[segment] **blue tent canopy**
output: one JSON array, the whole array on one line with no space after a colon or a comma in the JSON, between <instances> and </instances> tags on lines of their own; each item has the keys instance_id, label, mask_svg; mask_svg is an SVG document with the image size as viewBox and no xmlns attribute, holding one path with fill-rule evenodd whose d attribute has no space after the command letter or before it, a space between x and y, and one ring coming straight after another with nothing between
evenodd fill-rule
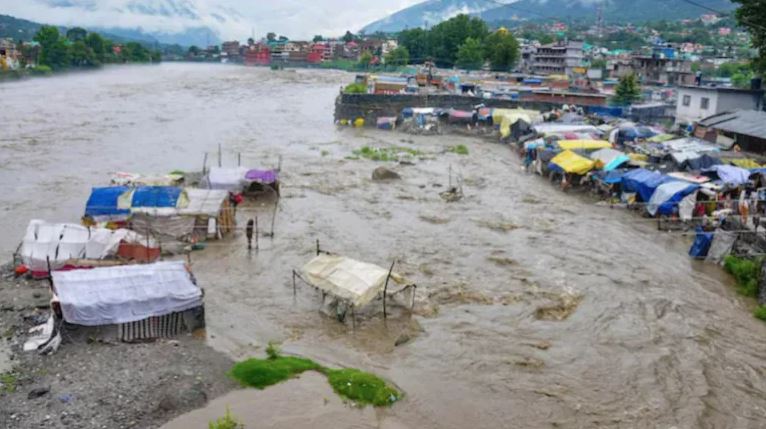
<instances>
[{"instance_id":1,"label":"blue tent canopy","mask_svg":"<svg viewBox=\"0 0 766 429\"><path fill-rule=\"evenodd\" d=\"M594 179L609 185L617 184L622 182L623 178L630 170L626 169L617 169L609 171L600 170L593 173Z\"/></svg>"},{"instance_id":2,"label":"blue tent canopy","mask_svg":"<svg viewBox=\"0 0 766 429\"><path fill-rule=\"evenodd\" d=\"M637 193L642 201L646 202L650 201L651 197L656 189L662 184L675 179L657 172L651 171L644 169L637 169L629 172L624 175L622 181L622 188L624 192L633 192Z\"/></svg>"},{"instance_id":3,"label":"blue tent canopy","mask_svg":"<svg viewBox=\"0 0 766 429\"><path fill-rule=\"evenodd\" d=\"M673 214L681 201L687 196L695 192L699 189L699 185L676 180L661 184L662 185L658 186L647 205L647 211L652 215L664 215L669 216Z\"/></svg>"},{"instance_id":4,"label":"blue tent canopy","mask_svg":"<svg viewBox=\"0 0 766 429\"><path fill-rule=\"evenodd\" d=\"M111 187L98 187L92 188L91 194L86 204L85 216L111 216L128 215L131 210L118 208L118 197L127 191L129 187L123 186L115 186Z\"/></svg>"},{"instance_id":5,"label":"blue tent canopy","mask_svg":"<svg viewBox=\"0 0 766 429\"><path fill-rule=\"evenodd\" d=\"M132 199L132 207L176 207L178 199L181 193L181 189L177 187L167 186L147 186L145 187L139 187L135 189Z\"/></svg>"}]
</instances>

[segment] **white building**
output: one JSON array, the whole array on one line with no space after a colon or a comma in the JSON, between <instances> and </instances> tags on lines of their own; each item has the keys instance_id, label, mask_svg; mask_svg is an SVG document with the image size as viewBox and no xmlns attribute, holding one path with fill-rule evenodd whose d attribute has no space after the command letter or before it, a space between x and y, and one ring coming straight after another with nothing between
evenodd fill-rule
<instances>
[{"instance_id":1,"label":"white building","mask_svg":"<svg viewBox=\"0 0 766 429\"><path fill-rule=\"evenodd\" d=\"M725 112L739 110L761 110L764 93L763 89L752 90L718 87L690 86L681 86L678 90L678 94L676 110L676 123L693 123L710 116Z\"/></svg>"}]
</instances>

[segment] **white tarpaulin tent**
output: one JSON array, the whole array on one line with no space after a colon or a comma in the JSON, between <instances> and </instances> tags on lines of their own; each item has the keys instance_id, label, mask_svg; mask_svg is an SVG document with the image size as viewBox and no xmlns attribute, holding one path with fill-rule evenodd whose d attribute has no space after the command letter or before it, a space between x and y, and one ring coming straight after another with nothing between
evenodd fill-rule
<instances>
[{"instance_id":1,"label":"white tarpaulin tent","mask_svg":"<svg viewBox=\"0 0 766 429\"><path fill-rule=\"evenodd\" d=\"M191 275L182 260L142 265L132 265L98 268L87 270L59 271L52 273L54 288L63 313L64 320L70 323L91 326L96 326L134 322L157 316L189 310L202 305L202 291L192 280Z\"/></svg>"},{"instance_id":2,"label":"white tarpaulin tent","mask_svg":"<svg viewBox=\"0 0 766 429\"><path fill-rule=\"evenodd\" d=\"M249 169L244 167L226 168L212 166L206 178L206 184L208 188L233 192L241 192L249 183L245 177Z\"/></svg>"},{"instance_id":3,"label":"white tarpaulin tent","mask_svg":"<svg viewBox=\"0 0 766 429\"><path fill-rule=\"evenodd\" d=\"M202 216L217 217L225 200L228 198L228 192L224 190L208 189L186 188L185 191L188 198L188 205L177 212L181 215Z\"/></svg>"},{"instance_id":4,"label":"white tarpaulin tent","mask_svg":"<svg viewBox=\"0 0 766 429\"><path fill-rule=\"evenodd\" d=\"M69 259L102 259L116 254L121 241L136 242L145 242L144 238L132 231L121 229L114 231L103 228L88 228L77 224L55 223L50 223L40 220L31 220L27 228L20 251L20 255L24 264L28 266L33 273L47 272L49 259L52 270L59 268Z\"/></svg>"},{"instance_id":5,"label":"white tarpaulin tent","mask_svg":"<svg viewBox=\"0 0 766 429\"><path fill-rule=\"evenodd\" d=\"M385 282L388 275L388 270L376 265L359 261L346 257L334 255L320 254L314 258L303 267L303 274L311 285L331 295L348 302L355 307L360 307L369 303L384 290ZM398 275L392 273L389 287L395 287L399 290L406 286L405 281ZM390 290L389 293L396 293Z\"/></svg>"}]
</instances>

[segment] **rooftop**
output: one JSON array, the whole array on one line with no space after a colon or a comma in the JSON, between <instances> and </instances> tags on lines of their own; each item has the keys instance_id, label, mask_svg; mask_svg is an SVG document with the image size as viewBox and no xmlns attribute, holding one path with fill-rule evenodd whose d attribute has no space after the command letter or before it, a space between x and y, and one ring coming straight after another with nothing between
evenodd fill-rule
<instances>
[{"instance_id":1,"label":"rooftop","mask_svg":"<svg viewBox=\"0 0 766 429\"><path fill-rule=\"evenodd\" d=\"M739 110L741 111L727 112L708 117L699 121L699 125L725 131L759 138L766 139L766 112L753 110Z\"/></svg>"},{"instance_id":2,"label":"rooftop","mask_svg":"<svg viewBox=\"0 0 766 429\"><path fill-rule=\"evenodd\" d=\"M765 90L761 89L759 90L747 89L733 88L729 87L713 86L704 86L686 85L682 85L678 87L681 89L699 90L702 91L710 91L721 92L736 93L758 95L763 95Z\"/></svg>"}]
</instances>

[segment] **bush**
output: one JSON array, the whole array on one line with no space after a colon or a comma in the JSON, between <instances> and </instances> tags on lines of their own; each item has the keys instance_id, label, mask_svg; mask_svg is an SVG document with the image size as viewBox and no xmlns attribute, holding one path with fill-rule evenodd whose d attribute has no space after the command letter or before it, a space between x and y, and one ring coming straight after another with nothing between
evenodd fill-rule
<instances>
[{"instance_id":1,"label":"bush","mask_svg":"<svg viewBox=\"0 0 766 429\"><path fill-rule=\"evenodd\" d=\"M345 87L344 92L350 94L366 94L367 92L367 86L361 83L351 83Z\"/></svg>"},{"instance_id":2,"label":"bush","mask_svg":"<svg viewBox=\"0 0 766 429\"><path fill-rule=\"evenodd\" d=\"M759 319L765 321L766 321L766 306L758 306L754 311L754 316Z\"/></svg>"},{"instance_id":3,"label":"bush","mask_svg":"<svg viewBox=\"0 0 766 429\"><path fill-rule=\"evenodd\" d=\"M759 260L753 260L729 255L724 260L724 266L725 270L734 276L737 284L737 289L740 294L751 297L758 297L758 285L760 274L760 268L761 264Z\"/></svg>"},{"instance_id":4,"label":"bush","mask_svg":"<svg viewBox=\"0 0 766 429\"><path fill-rule=\"evenodd\" d=\"M46 65L36 65L38 66L32 68L31 70L31 74L39 76L44 75L48 75L52 74L52 68Z\"/></svg>"},{"instance_id":5,"label":"bush","mask_svg":"<svg viewBox=\"0 0 766 429\"><path fill-rule=\"evenodd\" d=\"M230 414L230 410L227 408L225 415L215 421L209 423L209 429L244 429L244 425L238 421Z\"/></svg>"},{"instance_id":6,"label":"bush","mask_svg":"<svg viewBox=\"0 0 766 429\"><path fill-rule=\"evenodd\" d=\"M354 369L327 370L328 380L336 393L341 396L348 399L364 405L369 404L376 406L386 406L392 404L401 398L401 393L393 387L388 386L386 382L375 375Z\"/></svg>"}]
</instances>

